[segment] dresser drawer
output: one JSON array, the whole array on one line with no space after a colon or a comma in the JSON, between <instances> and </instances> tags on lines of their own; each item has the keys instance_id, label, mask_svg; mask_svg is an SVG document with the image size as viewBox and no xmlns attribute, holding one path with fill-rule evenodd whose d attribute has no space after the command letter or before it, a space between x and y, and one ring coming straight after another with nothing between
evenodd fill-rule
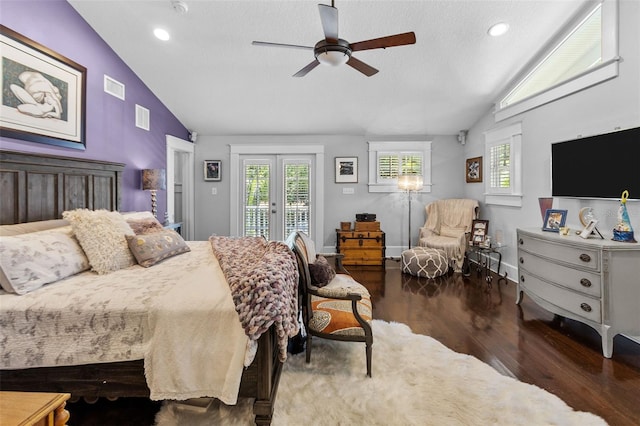
<instances>
[{"instance_id":1,"label":"dresser drawer","mask_svg":"<svg viewBox=\"0 0 640 426\"><path fill-rule=\"evenodd\" d=\"M536 254L546 258L571 265L577 266L595 271L599 271L600 264L599 251L595 249L583 248L557 244L541 240L524 235L518 235L518 250L525 250L530 253Z\"/></svg>"},{"instance_id":2,"label":"dresser drawer","mask_svg":"<svg viewBox=\"0 0 640 426\"><path fill-rule=\"evenodd\" d=\"M544 279L572 289L598 298L602 295L602 284L600 273L586 271L579 269L575 269L561 264L557 264L523 251L519 251L518 260L520 268L527 270Z\"/></svg>"},{"instance_id":3,"label":"dresser drawer","mask_svg":"<svg viewBox=\"0 0 640 426\"><path fill-rule=\"evenodd\" d=\"M379 240L366 238L361 238L359 239L350 239L340 240L339 245L340 249L355 248L382 248L382 241L380 238Z\"/></svg>"},{"instance_id":4,"label":"dresser drawer","mask_svg":"<svg viewBox=\"0 0 640 426\"><path fill-rule=\"evenodd\" d=\"M556 306L573 313L574 314L597 323L602 323L601 307L600 300L568 289L556 286L531 275L526 270L520 270L520 287Z\"/></svg>"}]
</instances>

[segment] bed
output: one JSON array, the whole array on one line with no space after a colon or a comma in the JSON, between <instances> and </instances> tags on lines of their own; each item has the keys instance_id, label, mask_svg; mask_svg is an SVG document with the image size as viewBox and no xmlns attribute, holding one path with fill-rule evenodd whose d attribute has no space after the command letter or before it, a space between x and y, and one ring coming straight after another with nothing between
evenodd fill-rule
<instances>
[{"instance_id":1,"label":"bed","mask_svg":"<svg viewBox=\"0 0 640 426\"><path fill-rule=\"evenodd\" d=\"M211 241L185 242L189 249L148 268L135 265L103 275L84 271L20 296L4 292L0 294L0 312L6 323L14 321L24 329L34 315L31 307L21 313L21 306L38 306L49 310L50 323L36 328L62 329L59 317L64 314L78 314L79 307L66 307L65 300L78 299L81 305L116 310L93 315L103 319L101 327L93 317L88 320L74 318L68 321L91 324L92 332L99 333L101 328L119 329L121 324L114 319L123 312L133 316L134 334L119 338L119 342L133 342L127 347L110 345L110 352L101 348L94 339L90 356L76 352L70 336L61 335L57 354L50 355L33 348L22 349L21 354L12 353L8 331L11 327L2 327L2 368L0 372L0 390L20 391L66 392L77 398L151 397L155 399L184 399L198 396L198 389L182 389L176 394L156 390L149 377L156 379L167 365L160 360L152 371L147 354L168 352L164 347L170 339L158 324L171 323L176 316L182 321L194 321L189 311L198 312L196 322L213 313L208 309L171 309L172 303L194 293L200 306L207 306L209 293L223 292L225 315L229 317L229 291L235 304L237 323L231 328L244 330L246 342L240 341L230 363L238 365L238 353L243 354L237 384L234 379L222 378L232 384L221 391L209 389L202 396L214 396L231 403L237 398L254 398L255 424L270 424L284 357L282 339L296 334L291 325L276 323L252 334L247 331L247 323L253 319L238 310L236 287L244 285L235 254L248 248L227 247L232 241L212 237ZM55 227L69 226L60 220L64 211L97 210L116 211L120 210L123 164L0 150L0 192L4 195L0 207L0 225L33 224L51 224ZM198 342L199 353L195 349L187 351L192 360L179 366L227 365L207 358L220 356L210 346L211 328L197 331L197 339L192 335L179 332ZM286 315L297 318L297 290L290 286L279 289L291 312ZM219 275L229 284L214 291L193 276L194 271L203 276ZM297 270L292 256L292 270L277 264L271 270L286 273L284 281L297 283ZM180 373L179 382L190 382L183 377L207 374L184 369ZM284 259L277 243L267 242L265 248ZM105 302L98 300L100 292L114 292L112 300ZM92 294L79 296L82 288L92 288ZM233 376L234 368L216 374ZM143 282L154 283L148 288L143 288ZM176 341L171 343L179 349L190 345L179 346ZM275 262L265 254L265 262ZM210 323L220 321L216 316Z\"/></svg>"}]
</instances>

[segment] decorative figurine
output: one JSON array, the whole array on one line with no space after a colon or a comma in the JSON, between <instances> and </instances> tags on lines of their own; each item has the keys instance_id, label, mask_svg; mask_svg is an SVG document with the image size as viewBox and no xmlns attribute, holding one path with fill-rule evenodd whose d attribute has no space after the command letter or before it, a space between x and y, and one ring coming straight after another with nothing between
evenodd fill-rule
<instances>
[{"instance_id":1,"label":"decorative figurine","mask_svg":"<svg viewBox=\"0 0 640 426\"><path fill-rule=\"evenodd\" d=\"M622 194L620 204L618 211L618 222L613 230L613 241L630 242L634 243L638 242L634 239L634 233L631 225L626 206L626 202L629 195L628 190L624 190Z\"/></svg>"}]
</instances>

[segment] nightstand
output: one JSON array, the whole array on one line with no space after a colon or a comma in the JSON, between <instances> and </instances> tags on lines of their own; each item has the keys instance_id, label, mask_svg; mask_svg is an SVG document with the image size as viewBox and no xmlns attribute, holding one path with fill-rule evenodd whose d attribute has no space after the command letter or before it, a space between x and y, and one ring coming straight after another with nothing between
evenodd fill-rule
<instances>
[{"instance_id":1,"label":"nightstand","mask_svg":"<svg viewBox=\"0 0 640 426\"><path fill-rule=\"evenodd\" d=\"M172 229L176 231L177 233L181 235L182 222L176 222L172 223L167 223L163 224L163 227L166 229Z\"/></svg>"},{"instance_id":2,"label":"nightstand","mask_svg":"<svg viewBox=\"0 0 640 426\"><path fill-rule=\"evenodd\" d=\"M65 409L66 401L70 398L70 394L64 393L17 392L3 391L0 394L0 424L5 425L23 425L46 426L62 426L66 424L70 417L69 412Z\"/></svg>"}]
</instances>

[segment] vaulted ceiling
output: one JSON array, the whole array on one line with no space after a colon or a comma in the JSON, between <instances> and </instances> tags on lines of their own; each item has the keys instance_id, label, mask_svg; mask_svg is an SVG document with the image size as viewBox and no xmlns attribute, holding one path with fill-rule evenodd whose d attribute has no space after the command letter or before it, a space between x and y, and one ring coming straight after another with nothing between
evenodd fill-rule
<instances>
[{"instance_id":1,"label":"vaulted ceiling","mask_svg":"<svg viewBox=\"0 0 640 426\"><path fill-rule=\"evenodd\" d=\"M533 56L588 0L385 0L337 0L335 6L339 12L339 36L350 43L410 31L415 32L417 41L414 45L354 52L354 56L379 70L373 77L367 77L347 65L336 67L318 66L302 79L291 76L313 60L313 51L256 46L251 44L254 40L310 46L324 38L316 0L281 1L273 0L251 1L183 0L189 11L178 13L170 0L69 0L69 2L174 114L190 129L206 135L273 134L440 135L454 134L471 126L490 109L497 98ZM511 29L500 38L487 35L488 27L498 22L507 22ZM171 39L163 43L152 35L157 26L169 31Z\"/></svg>"}]
</instances>

